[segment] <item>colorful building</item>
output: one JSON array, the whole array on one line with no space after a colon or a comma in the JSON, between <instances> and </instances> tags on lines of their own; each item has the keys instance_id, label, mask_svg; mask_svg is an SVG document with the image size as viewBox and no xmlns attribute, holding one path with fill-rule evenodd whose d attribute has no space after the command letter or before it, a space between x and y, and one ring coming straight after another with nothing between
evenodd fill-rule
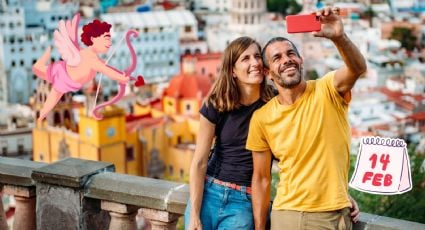
<instances>
[{"instance_id":1,"label":"colorful building","mask_svg":"<svg viewBox=\"0 0 425 230\"><path fill-rule=\"evenodd\" d=\"M136 103L133 109L134 113L127 116L124 110L115 106L107 107L103 112L104 119L97 121L89 115L90 102L95 91L90 86L86 91L86 100L82 105L69 100L69 95L65 95L63 99L49 115L43 123L37 123L33 131L33 157L35 161L52 162L68 157L74 157L115 163L116 172L159 178L164 178L185 181L188 177L190 164L193 154L199 124L198 119L198 113L203 99L207 94L211 86L211 79L205 75L195 74L194 62L189 62L182 66L185 72L175 76L165 90L162 98L149 101L144 104ZM37 90L36 98L43 98L46 85L41 84ZM34 108L36 112L41 106L41 101L35 100Z\"/></svg>"}]
</instances>

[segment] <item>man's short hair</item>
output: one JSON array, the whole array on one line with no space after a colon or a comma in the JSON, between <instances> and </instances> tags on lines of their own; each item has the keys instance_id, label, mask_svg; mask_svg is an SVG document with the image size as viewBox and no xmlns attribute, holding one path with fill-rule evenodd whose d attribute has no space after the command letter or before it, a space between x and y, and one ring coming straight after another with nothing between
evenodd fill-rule
<instances>
[{"instance_id":1,"label":"man's short hair","mask_svg":"<svg viewBox=\"0 0 425 230\"><path fill-rule=\"evenodd\" d=\"M286 41L290 43L293 47L298 57L301 57L296 46L295 45L292 41L284 37L274 37L267 42L262 51L262 54L263 64L266 68L270 68L269 67L268 61L266 55L266 51L269 45L270 45L276 42L281 42Z\"/></svg>"}]
</instances>

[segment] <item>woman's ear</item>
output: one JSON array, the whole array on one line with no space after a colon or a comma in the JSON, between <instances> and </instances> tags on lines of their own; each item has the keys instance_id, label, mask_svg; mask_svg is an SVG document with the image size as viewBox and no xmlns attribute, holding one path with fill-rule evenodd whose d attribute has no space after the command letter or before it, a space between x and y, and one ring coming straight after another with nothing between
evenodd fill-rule
<instances>
[{"instance_id":1,"label":"woman's ear","mask_svg":"<svg viewBox=\"0 0 425 230\"><path fill-rule=\"evenodd\" d=\"M232 71L232 76L233 78L237 78L237 77L233 70Z\"/></svg>"}]
</instances>

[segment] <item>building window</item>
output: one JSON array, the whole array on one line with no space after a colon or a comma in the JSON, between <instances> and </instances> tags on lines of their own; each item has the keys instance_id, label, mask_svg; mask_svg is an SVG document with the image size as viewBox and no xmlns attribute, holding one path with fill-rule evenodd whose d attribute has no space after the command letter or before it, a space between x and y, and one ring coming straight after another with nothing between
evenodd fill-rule
<instances>
[{"instance_id":1,"label":"building window","mask_svg":"<svg viewBox=\"0 0 425 230\"><path fill-rule=\"evenodd\" d=\"M20 144L18 144L18 153L19 155L23 155L24 153L24 145Z\"/></svg>"},{"instance_id":2,"label":"building window","mask_svg":"<svg viewBox=\"0 0 425 230\"><path fill-rule=\"evenodd\" d=\"M206 69L205 71L205 67L202 67L201 70L201 74L204 75L205 75Z\"/></svg>"},{"instance_id":3,"label":"building window","mask_svg":"<svg viewBox=\"0 0 425 230\"><path fill-rule=\"evenodd\" d=\"M128 147L126 149L126 161L131 161L135 160L134 147L132 146Z\"/></svg>"},{"instance_id":4,"label":"building window","mask_svg":"<svg viewBox=\"0 0 425 230\"><path fill-rule=\"evenodd\" d=\"M190 26L186 26L185 25L184 30L186 33L192 32L192 27Z\"/></svg>"},{"instance_id":5,"label":"building window","mask_svg":"<svg viewBox=\"0 0 425 230\"><path fill-rule=\"evenodd\" d=\"M184 177L184 170L182 169L180 169L180 178L183 179Z\"/></svg>"},{"instance_id":6,"label":"building window","mask_svg":"<svg viewBox=\"0 0 425 230\"><path fill-rule=\"evenodd\" d=\"M61 123L60 114L57 112L55 112L54 115L54 126L59 126Z\"/></svg>"},{"instance_id":7,"label":"building window","mask_svg":"<svg viewBox=\"0 0 425 230\"><path fill-rule=\"evenodd\" d=\"M8 145L7 147L7 141L5 140L4 139L1 143L2 155L6 156L7 154L7 153L8 147L7 149Z\"/></svg>"},{"instance_id":8,"label":"building window","mask_svg":"<svg viewBox=\"0 0 425 230\"><path fill-rule=\"evenodd\" d=\"M173 175L173 166L171 165L169 165L168 169L169 167L169 175Z\"/></svg>"},{"instance_id":9,"label":"building window","mask_svg":"<svg viewBox=\"0 0 425 230\"><path fill-rule=\"evenodd\" d=\"M186 111L191 111L191 105L190 104L186 104Z\"/></svg>"}]
</instances>

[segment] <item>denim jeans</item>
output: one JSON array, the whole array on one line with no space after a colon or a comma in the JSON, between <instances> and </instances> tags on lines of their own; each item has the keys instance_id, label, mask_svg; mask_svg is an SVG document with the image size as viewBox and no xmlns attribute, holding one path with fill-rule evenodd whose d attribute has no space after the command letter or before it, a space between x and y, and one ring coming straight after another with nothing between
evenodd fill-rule
<instances>
[{"instance_id":1,"label":"denim jeans","mask_svg":"<svg viewBox=\"0 0 425 230\"><path fill-rule=\"evenodd\" d=\"M247 230L254 229L254 223L252 211L251 195L246 193L246 187L242 187L241 191L236 190L220 185L212 183L212 177L209 177L204 186L204 190L200 215L200 219L204 230L227 229L240 229ZM190 214L190 202L189 200L185 213L185 229L188 229Z\"/></svg>"}]
</instances>

